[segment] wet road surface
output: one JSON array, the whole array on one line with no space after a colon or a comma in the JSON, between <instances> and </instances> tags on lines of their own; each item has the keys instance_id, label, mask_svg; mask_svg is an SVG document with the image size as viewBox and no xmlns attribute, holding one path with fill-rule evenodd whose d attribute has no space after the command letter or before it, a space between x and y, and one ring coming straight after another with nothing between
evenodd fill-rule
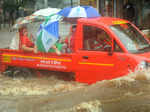
<instances>
[{"instance_id":1,"label":"wet road surface","mask_svg":"<svg viewBox=\"0 0 150 112\"><path fill-rule=\"evenodd\" d=\"M150 112L150 82L147 76L148 73L149 75L149 71L148 71L145 76L145 71L142 75L141 73L136 76L122 78L122 79L113 80L97 82L97 83L92 85L82 84L78 83L74 81L69 81L63 80L63 76L61 79L57 77L56 76L56 75L60 76L61 72L60 74L55 74L51 75L48 77L43 77L39 79L35 77L27 78L29 79L16 78L12 78L4 76L1 76L0 80L0 85L4 85L0 87L0 94L1 92L0 101L0 112L51 112L55 111L62 112L69 112L68 108L69 109L83 102L93 101L97 100L102 104L98 107L101 108L103 112ZM64 80L65 78L67 76L64 76ZM96 112L94 111L89 111L92 112ZM6 90L7 94L5 92ZM16 88L18 89L13 89ZM20 89L23 88L25 89ZM30 94L27 93L29 92ZM73 112L75 111L70 111Z\"/></svg>"}]
</instances>

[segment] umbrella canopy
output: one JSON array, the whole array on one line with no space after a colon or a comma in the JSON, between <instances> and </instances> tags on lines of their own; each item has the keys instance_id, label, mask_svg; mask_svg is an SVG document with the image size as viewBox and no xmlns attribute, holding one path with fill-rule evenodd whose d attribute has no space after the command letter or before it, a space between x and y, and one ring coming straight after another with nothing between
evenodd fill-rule
<instances>
[{"instance_id":1,"label":"umbrella canopy","mask_svg":"<svg viewBox=\"0 0 150 112\"><path fill-rule=\"evenodd\" d=\"M97 8L93 8L92 6L78 6L74 7L67 7L63 9L59 12L58 13L59 15L70 18L77 18L80 17L78 18L83 17L88 18L99 17L100 15L96 9Z\"/></svg>"},{"instance_id":2,"label":"umbrella canopy","mask_svg":"<svg viewBox=\"0 0 150 112\"><path fill-rule=\"evenodd\" d=\"M29 23L40 21L44 20L45 18L41 16L37 15L39 16L33 15L29 15L31 16L22 17L18 18L13 26L13 29L17 29Z\"/></svg>"},{"instance_id":3,"label":"umbrella canopy","mask_svg":"<svg viewBox=\"0 0 150 112\"><path fill-rule=\"evenodd\" d=\"M51 15L49 18L49 20L47 20L43 23L40 25L40 28L37 34L37 38L36 43L38 50L44 52L48 52L50 48L54 45L59 38L59 21L61 18L61 16L54 14L56 15Z\"/></svg>"},{"instance_id":4,"label":"umbrella canopy","mask_svg":"<svg viewBox=\"0 0 150 112\"><path fill-rule=\"evenodd\" d=\"M41 9L33 13L33 15L37 15L46 16L50 16L50 15L58 13L61 9L56 8L52 8L48 7L49 8Z\"/></svg>"},{"instance_id":5,"label":"umbrella canopy","mask_svg":"<svg viewBox=\"0 0 150 112\"><path fill-rule=\"evenodd\" d=\"M44 9L41 9L35 12L31 15L30 16L22 17L17 19L15 24L13 26L14 30L15 29L19 28L29 23L40 21L45 21L43 20L47 19L48 16L58 13L60 10L61 9L53 8L48 8Z\"/></svg>"}]
</instances>

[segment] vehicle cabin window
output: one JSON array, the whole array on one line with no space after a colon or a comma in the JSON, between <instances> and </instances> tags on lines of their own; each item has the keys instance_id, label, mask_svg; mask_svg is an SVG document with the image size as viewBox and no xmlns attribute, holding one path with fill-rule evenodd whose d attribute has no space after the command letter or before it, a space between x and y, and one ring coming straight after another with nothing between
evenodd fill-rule
<instances>
[{"instance_id":1,"label":"vehicle cabin window","mask_svg":"<svg viewBox=\"0 0 150 112\"><path fill-rule=\"evenodd\" d=\"M105 31L99 28L91 26L83 26L83 48L84 50L95 51L108 51L107 47L108 48L110 48L112 45L112 41L111 39Z\"/></svg>"}]
</instances>

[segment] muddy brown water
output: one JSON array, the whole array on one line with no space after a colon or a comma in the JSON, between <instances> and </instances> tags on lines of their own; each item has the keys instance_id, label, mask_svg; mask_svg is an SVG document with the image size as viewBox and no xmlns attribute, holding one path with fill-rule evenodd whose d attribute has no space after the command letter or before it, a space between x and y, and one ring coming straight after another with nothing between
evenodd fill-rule
<instances>
[{"instance_id":1,"label":"muddy brown water","mask_svg":"<svg viewBox=\"0 0 150 112\"><path fill-rule=\"evenodd\" d=\"M25 79L21 77L17 77L13 78L0 75L0 112L58 112L75 112L67 110L83 102L87 102L97 100L101 102L101 106L98 107L102 109L102 112L150 112L150 80L149 76L150 70L147 71L143 71L132 73L128 76L117 79L111 80L100 81L95 84L90 85L78 83L72 80L66 80L66 75L59 73L52 72L47 76L39 78L33 76ZM94 109L93 110L87 111L83 110L83 112L96 112L93 107L89 107ZM81 110L77 112L82 112Z\"/></svg>"}]
</instances>

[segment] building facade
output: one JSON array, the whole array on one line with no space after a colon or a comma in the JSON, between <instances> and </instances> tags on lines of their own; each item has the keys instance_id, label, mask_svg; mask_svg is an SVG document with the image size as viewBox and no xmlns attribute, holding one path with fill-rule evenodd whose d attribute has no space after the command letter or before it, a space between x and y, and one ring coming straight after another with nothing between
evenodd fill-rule
<instances>
[{"instance_id":1,"label":"building facade","mask_svg":"<svg viewBox=\"0 0 150 112\"><path fill-rule=\"evenodd\" d=\"M150 0L80 0L80 5L91 5L96 8L97 8L99 12L102 16L106 16L115 17L126 19L132 22L139 27L144 29L145 28L150 28Z\"/></svg>"},{"instance_id":2,"label":"building facade","mask_svg":"<svg viewBox=\"0 0 150 112\"><path fill-rule=\"evenodd\" d=\"M86 5L90 5L96 8L102 16L106 16L115 17L126 19L132 22L136 25L141 28L150 28L150 0L26 0L26 2L24 2L23 8L26 9L30 9L25 11L30 13L21 13L23 15L21 16L25 16L37 10L48 7L59 8L63 8L69 6ZM9 6L23 2L23 0L0 0L0 13L4 12L2 4L4 3L2 2L9 3L8 9L10 9ZM20 14L20 12L22 12L23 12L19 6L18 13L16 14ZM18 15L19 18L21 15ZM10 1L12 2L9 2ZM15 1L17 2L14 2Z\"/></svg>"}]
</instances>

